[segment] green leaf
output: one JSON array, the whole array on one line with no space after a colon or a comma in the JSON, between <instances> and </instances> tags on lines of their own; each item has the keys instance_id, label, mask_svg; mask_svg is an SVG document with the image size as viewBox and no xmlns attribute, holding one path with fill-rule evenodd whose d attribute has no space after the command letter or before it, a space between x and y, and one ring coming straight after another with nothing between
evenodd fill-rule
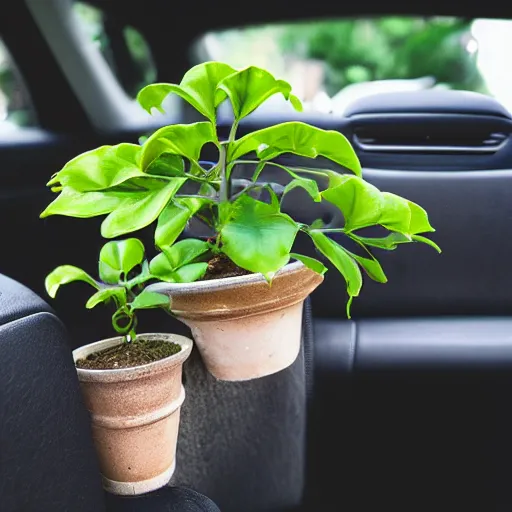
<instances>
[{"instance_id":1,"label":"green leaf","mask_svg":"<svg viewBox=\"0 0 512 512\"><path fill-rule=\"evenodd\" d=\"M207 199L193 198L180 198L167 205L159 216L155 234L155 242L158 247L172 245L185 228L192 216L196 213L207 203Z\"/></svg>"},{"instance_id":2,"label":"green leaf","mask_svg":"<svg viewBox=\"0 0 512 512\"><path fill-rule=\"evenodd\" d=\"M127 196L123 193L119 192L95 192L81 193L66 187L58 196L40 215L40 219L53 215L60 215L81 218L87 218L107 214L113 211L126 200Z\"/></svg>"},{"instance_id":3,"label":"green leaf","mask_svg":"<svg viewBox=\"0 0 512 512\"><path fill-rule=\"evenodd\" d=\"M368 237L364 237L357 235L351 234L350 236L365 245L382 249L387 250L393 250L397 248L398 244L406 243L410 243L413 239L408 235L396 232L393 232L385 237L375 238Z\"/></svg>"},{"instance_id":4,"label":"green leaf","mask_svg":"<svg viewBox=\"0 0 512 512\"><path fill-rule=\"evenodd\" d=\"M380 264L373 255L370 254L370 258L363 257L355 254L345 249L344 249L366 272L370 278L378 282L382 283L386 283L388 280Z\"/></svg>"},{"instance_id":5,"label":"green leaf","mask_svg":"<svg viewBox=\"0 0 512 512\"><path fill-rule=\"evenodd\" d=\"M350 306L353 298L358 296L363 284L361 272L356 262L343 247L338 244L319 231L311 230L309 234L318 250L331 261L331 263L335 266L345 279L347 287L347 293L349 296L349 300L347 304L347 315L350 319Z\"/></svg>"},{"instance_id":6,"label":"green leaf","mask_svg":"<svg viewBox=\"0 0 512 512\"><path fill-rule=\"evenodd\" d=\"M123 143L115 146L103 146L77 156L69 162L48 182L48 186L59 183L65 187L70 187L79 192L100 191L116 186L132 178L146 176L139 168L138 163L142 147L133 144Z\"/></svg>"},{"instance_id":7,"label":"green leaf","mask_svg":"<svg viewBox=\"0 0 512 512\"><path fill-rule=\"evenodd\" d=\"M208 268L208 263L204 262L198 262L185 265L177 269L173 274L174 282L181 283L195 282L196 281L204 276Z\"/></svg>"},{"instance_id":8,"label":"green leaf","mask_svg":"<svg viewBox=\"0 0 512 512\"><path fill-rule=\"evenodd\" d=\"M282 267L288 263L290 251L299 227L289 216L282 213L274 206L254 199L247 195L243 195L232 204L231 217L221 230L222 251L237 265L249 271L262 273L268 281Z\"/></svg>"},{"instance_id":9,"label":"green leaf","mask_svg":"<svg viewBox=\"0 0 512 512\"><path fill-rule=\"evenodd\" d=\"M174 270L172 270L170 265L164 254L159 254L154 260L152 267L154 271L151 275L163 281L173 283L180 283L193 282L203 277L207 270L208 266L207 262L200 262L188 264Z\"/></svg>"},{"instance_id":10,"label":"green leaf","mask_svg":"<svg viewBox=\"0 0 512 512\"><path fill-rule=\"evenodd\" d=\"M152 108L156 108L163 114L162 103L166 96L171 93L175 93L190 104L213 123L215 123L216 117L216 109L222 98L216 98L216 90L219 82L232 73L237 71L233 68L226 64L218 62L206 62L193 67L185 74L179 85L162 83L149 85L142 89L137 96L137 100L145 110L151 113Z\"/></svg>"},{"instance_id":11,"label":"green leaf","mask_svg":"<svg viewBox=\"0 0 512 512\"><path fill-rule=\"evenodd\" d=\"M160 253L152 259L149 266L150 272L152 276L159 279L164 281L168 281L168 279L171 279L171 282L174 282L173 278L168 276L171 276L175 269L176 268L172 267L167 257L164 253Z\"/></svg>"},{"instance_id":12,"label":"green leaf","mask_svg":"<svg viewBox=\"0 0 512 512\"><path fill-rule=\"evenodd\" d=\"M118 306L126 303L126 292L125 288L119 287L114 287L110 288L104 288L98 291L93 295L89 299L86 304L86 309L92 309L97 305L101 303L106 302L113 298L116 302Z\"/></svg>"},{"instance_id":13,"label":"green leaf","mask_svg":"<svg viewBox=\"0 0 512 512\"><path fill-rule=\"evenodd\" d=\"M345 219L345 229L348 231L374 225L378 223L382 212L384 201L382 194L376 187L368 183L361 178L353 176L347 176L341 185L326 189L322 193L322 197L339 208L343 214Z\"/></svg>"},{"instance_id":14,"label":"green leaf","mask_svg":"<svg viewBox=\"0 0 512 512\"><path fill-rule=\"evenodd\" d=\"M302 262L305 266L317 273L324 275L327 269L321 262L314 258L299 254L295 253L290 253L290 257Z\"/></svg>"},{"instance_id":15,"label":"green leaf","mask_svg":"<svg viewBox=\"0 0 512 512\"><path fill-rule=\"evenodd\" d=\"M126 277L131 270L137 265L141 264L144 258L144 246L141 241L135 238L130 238L125 240L108 242L101 248L99 259L99 272L101 279L105 282L113 284L118 283L122 276Z\"/></svg>"},{"instance_id":16,"label":"green leaf","mask_svg":"<svg viewBox=\"0 0 512 512\"><path fill-rule=\"evenodd\" d=\"M171 268L176 269L191 262L196 258L209 250L209 244L205 241L194 239L186 239L180 241L169 247L162 247L162 250L169 262Z\"/></svg>"},{"instance_id":17,"label":"green leaf","mask_svg":"<svg viewBox=\"0 0 512 512\"><path fill-rule=\"evenodd\" d=\"M154 141L153 148L159 155L151 161L145 171L149 175L155 176L176 177L185 177L185 168L183 159L181 156L169 153L166 152L167 148L162 142L162 147L158 147L157 141Z\"/></svg>"},{"instance_id":18,"label":"green leaf","mask_svg":"<svg viewBox=\"0 0 512 512\"><path fill-rule=\"evenodd\" d=\"M64 265L56 268L45 278L45 287L47 292L50 297L55 298L59 288L61 285L76 281L82 281L87 283L99 290L99 284L83 270L77 267L69 265Z\"/></svg>"},{"instance_id":19,"label":"green leaf","mask_svg":"<svg viewBox=\"0 0 512 512\"><path fill-rule=\"evenodd\" d=\"M322 197L339 208L345 217L345 230L350 231L376 225L380 225L390 230L409 235L424 231L433 231L425 212L421 207L395 194L387 192L382 192L377 188L361 178L354 176L345 176L343 182L335 187L326 189L321 193Z\"/></svg>"},{"instance_id":20,"label":"green leaf","mask_svg":"<svg viewBox=\"0 0 512 512\"><path fill-rule=\"evenodd\" d=\"M299 177L297 177L288 183L283 192L283 196L295 188L299 187L304 189L311 196L315 202L321 202L322 198L318 188L318 185L316 181L311 179Z\"/></svg>"},{"instance_id":21,"label":"green leaf","mask_svg":"<svg viewBox=\"0 0 512 512\"><path fill-rule=\"evenodd\" d=\"M218 144L218 141L214 125L209 122L200 122L187 125L179 124L163 127L151 135L142 148L141 159L141 168L145 170L157 158L164 152L187 158L194 166L199 167L198 160L203 146L210 142Z\"/></svg>"},{"instance_id":22,"label":"green leaf","mask_svg":"<svg viewBox=\"0 0 512 512\"><path fill-rule=\"evenodd\" d=\"M382 192L381 196L383 200L381 208L381 212L377 223L392 231L402 232L400 233L410 234L411 211L407 200L397 195L387 192Z\"/></svg>"},{"instance_id":23,"label":"green leaf","mask_svg":"<svg viewBox=\"0 0 512 512\"><path fill-rule=\"evenodd\" d=\"M301 122L287 122L249 133L231 145L228 156L229 161L235 160L248 153L255 151L260 159L269 160L285 153L290 153L301 156L312 158L322 156L350 170L360 177L361 173L361 166L358 158L352 146L346 137L339 132L330 130L323 130Z\"/></svg>"},{"instance_id":24,"label":"green leaf","mask_svg":"<svg viewBox=\"0 0 512 512\"><path fill-rule=\"evenodd\" d=\"M148 309L160 307L165 306L170 306L170 300L169 296L160 293L144 290L131 302L130 307L131 311L138 309Z\"/></svg>"},{"instance_id":25,"label":"green leaf","mask_svg":"<svg viewBox=\"0 0 512 512\"><path fill-rule=\"evenodd\" d=\"M438 253L442 252L441 248L434 242L431 240L425 237L417 235L412 235L411 237L413 241L424 243L434 248Z\"/></svg>"},{"instance_id":26,"label":"green leaf","mask_svg":"<svg viewBox=\"0 0 512 512\"><path fill-rule=\"evenodd\" d=\"M104 238L113 238L127 233L136 231L145 227L152 223L159 216L162 211L186 180L185 178L175 178L160 189L148 191L141 196L140 194L132 194L115 210L106 217L101 226L101 233Z\"/></svg>"},{"instance_id":27,"label":"green leaf","mask_svg":"<svg viewBox=\"0 0 512 512\"><path fill-rule=\"evenodd\" d=\"M169 247L162 247L163 252L152 259L149 265L150 272L153 276L165 281L174 282L177 280L174 274L179 268L190 263L199 256L205 253L209 250L209 245L207 242L195 239L185 239Z\"/></svg>"},{"instance_id":28,"label":"green leaf","mask_svg":"<svg viewBox=\"0 0 512 512\"><path fill-rule=\"evenodd\" d=\"M291 85L283 80L277 80L266 70L253 66L249 67L231 74L219 82L215 98L215 103L219 104L228 96L232 105L235 120L238 121L248 115L263 103L270 97L276 94L281 93L286 100L291 100ZM294 97L291 102L293 107L298 110L302 110L302 106L298 98Z\"/></svg>"},{"instance_id":29,"label":"green leaf","mask_svg":"<svg viewBox=\"0 0 512 512\"><path fill-rule=\"evenodd\" d=\"M411 215L409 230L409 234L415 235L419 233L430 232L434 232L435 230L430 224L428 218L428 214L422 207L411 201L407 201L410 209Z\"/></svg>"}]
</instances>

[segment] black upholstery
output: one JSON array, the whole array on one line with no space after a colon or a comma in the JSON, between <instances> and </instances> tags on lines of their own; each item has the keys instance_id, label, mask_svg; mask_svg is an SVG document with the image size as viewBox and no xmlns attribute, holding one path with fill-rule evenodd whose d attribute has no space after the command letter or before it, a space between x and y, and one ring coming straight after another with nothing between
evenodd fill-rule
<instances>
[{"instance_id":1,"label":"black upholstery","mask_svg":"<svg viewBox=\"0 0 512 512\"><path fill-rule=\"evenodd\" d=\"M0 309L0 507L3 512L39 512L46 511L101 512L105 509L99 472L90 434L89 419L82 402L75 370L63 325L54 315L46 311L48 307L27 290L13 281L2 278L0 283L1 301L6 308Z\"/></svg>"},{"instance_id":2,"label":"black upholstery","mask_svg":"<svg viewBox=\"0 0 512 512\"><path fill-rule=\"evenodd\" d=\"M356 322L325 320L315 322L316 384L311 418L308 483L314 491L308 498L310 504L328 505L340 500L346 510L353 512L372 510L452 511L457 510L499 511L512 510L512 496L509 491L512 454L512 418L509 405L512 386L512 318L446 318L439 319L360 320Z\"/></svg>"},{"instance_id":3,"label":"black upholstery","mask_svg":"<svg viewBox=\"0 0 512 512\"><path fill-rule=\"evenodd\" d=\"M219 508L208 498L201 494L193 490L179 487L165 487L149 494L135 497L123 497L106 494L107 512L220 512Z\"/></svg>"},{"instance_id":4,"label":"black upholstery","mask_svg":"<svg viewBox=\"0 0 512 512\"><path fill-rule=\"evenodd\" d=\"M83 404L75 369L65 329L46 303L21 284L0 275L0 511L5 512L167 512L219 512L212 501L192 490L167 488L136 498L105 497L92 441L88 414Z\"/></svg>"}]
</instances>

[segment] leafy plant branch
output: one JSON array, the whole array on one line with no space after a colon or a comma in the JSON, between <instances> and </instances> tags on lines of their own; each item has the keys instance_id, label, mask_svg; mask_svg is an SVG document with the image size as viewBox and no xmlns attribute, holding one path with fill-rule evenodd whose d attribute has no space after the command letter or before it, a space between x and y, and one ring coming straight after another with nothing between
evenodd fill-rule
<instances>
[{"instance_id":1,"label":"leafy plant branch","mask_svg":"<svg viewBox=\"0 0 512 512\"><path fill-rule=\"evenodd\" d=\"M136 339L137 311L143 309L161 308L170 311L170 298L166 295L146 290L145 285L150 281L161 281L173 283L194 281L206 273L207 263L196 261L200 256L209 250L209 244L198 240L184 240L171 246L164 247L162 252L150 261L145 258L144 245L136 237L123 240L107 242L100 251L98 270L99 280L93 278L83 270L71 265L62 265L53 270L46 278L45 285L48 294L54 299L61 285L77 281L86 282L96 290L86 303L86 308L90 309L102 303L114 303L115 309L112 318L112 326L118 334L123 335L128 342ZM141 271L134 276L130 276L138 266Z\"/></svg>"},{"instance_id":2,"label":"leafy plant branch","mask_svg":"<svg viewBox=\"0 0 512 512\"><path fill-rule=\"evenodd\" d=\"M216 230L212 241L189 240L196 244L206 243L203 256L222 253L243 269L262 273L268 282L293 257L316 272L324 273L325 267L319 260L292 252L297 232L302 231L309 236L317 252L330 261L345 279L349 308L353 298L358 296L362 286L362 270L372 279L384 283L388 279L370 249L394 250L400 244L417 242L427 244L440 251L438 246L423 234L435 231L422 207L397 195L381 191L363 179L360 162L350 142L339 132L321 129L302 122L292 121L257 130L237 138L239 123L273 95L280 94L298 110L302 108L287 82L277 79L265 70L252 66L238 71L225 63L207 62L189 69L179 84L156 83L143 88L137 97L141 106L151 113L152 109L162 110L162 103L168 94L176 94L195 108L206 120L194 123L165 126L155 131L140 145L123 143L113 146L103 146L78 156L52 177L48 184L59 195L40 216L61 215L84 218L105 215L100 231L105 238L113 238L137 231L156 222L155 243L161 252L158 262L165 262L170 249L194 216L200 219ZM317 222L308 226L297 222L281 210L281 199L295 188L303 188L316 203L327 202L342 213L345 222L342 228L328 228ZM286 153L313 161L320 157L343 169L342 173L313 166L286 166L275 160ZM149 264L150 274L160 279L184 272L187 279L200 279L202 267L189 268L201 262L189 262L183 267L164 272L157 263ZM217 109L226 100L231 104L234 119L227 140L218 139ZM266 166L285 172L290 179L278 196L270 184L258 180ZM233 173L236 165L256 165L251 181L233 194ZM360 247L364 256L354 254L329 237L329 233L343 233ZM359 236L359 230L378 225L389 232L386 236L378 238ZM216 164L208 166L200 158L208 144L218 152ZM268 191L269 202L253 197L253 191Z\"/></svg>"}]
</instances>

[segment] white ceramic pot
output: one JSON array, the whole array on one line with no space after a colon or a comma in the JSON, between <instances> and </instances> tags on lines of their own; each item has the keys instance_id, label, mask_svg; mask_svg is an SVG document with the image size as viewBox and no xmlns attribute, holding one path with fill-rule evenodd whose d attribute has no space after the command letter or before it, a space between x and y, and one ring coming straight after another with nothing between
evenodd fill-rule
<instances>
[{"instance_id":1,"label":"white ceramic pot","mask_svg":"<svg viewBox=\"0 0 512 512\"><path fill-rule=\"evenodd\" d=\"M235 381L249 380L276 373L291 365L299 354L301 337L303 301L323 280L323 276L307 268L300 262L294 262L279 270L270 286L261 274L257 274L181 284L156 283L147 289L170 295L172 312L191 329L195 342L210 373L220 380Z\"/></svg>"}]
</instances>

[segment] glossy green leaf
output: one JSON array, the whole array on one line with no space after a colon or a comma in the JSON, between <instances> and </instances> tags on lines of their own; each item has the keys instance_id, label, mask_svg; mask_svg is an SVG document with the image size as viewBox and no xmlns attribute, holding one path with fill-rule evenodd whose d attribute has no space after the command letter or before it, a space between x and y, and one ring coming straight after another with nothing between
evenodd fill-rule
<instances>
[{"instance_id":1,"label":"glossy green leaf","mask_svg":"<svg viewBox=\"0 0 512 512\"><path fill-rule=\"evenodd\" d=\"M350 231L374 225L380 225L390 230L409 235L425 231L433 231L425 212L421 207L397 195L387 192L382 192L374 186L360 178L353 176L346 176L342 183L334 187L326 189L321 193L322 197L339 208L345 217L345 230Z\"/></svg>"},{"instance_id":2,"label":"glossy green leaf","mask_svg":"<svg viewBox=\"0 0 512 512\"><path fill-rule=\"evenodd\" d=\"M365 237L352 234L350 236L354 238L365 245L382 249L387 250L393 250L397 248L398 244L406 243L410 243L413 239L408 235L396 232L393 232L385 237Z\"/></svg>"},{"instance_id":3,"label":"glossy green leaf","mask_svg":"<svg viewBox=\"0 0 512 512\"><path fill-rule=\"evenodd\" d=\"M282 213L274 206L254 199L247 195L243 195L234 202L230 220L221 228L222 251L236 264L242 268L254 272L261 272L269 281L281 267L288 263L291 248L298 230L298 226L289 216Z\"/></svg>"},{"instance_id":4,"label":"glossy green leaf","mask_svg":"<svg viewBox=\"0 0 512 512\"><path fill-rule=\"evenodd\" d=\"M278 80L266 70L254 66L250 66L246 68L231 74L219 82L215 98L215 103L219 104L228 96L232 105L235 120L237 121L248 115L263 103L270 97L276 94L281 93L286 100L290 100L291 92L291 84L282 80ZM298 110L302 110L302 106L298 98L294 97L291 103Z\"/></svg>"},{"instance_id":5,"label":"glossy green leaf","mask_svg":"<svg viewBox=\"0 0 512 512\"><path fill-rule=\"evenodd\" d=\"M180 283L193 282L203 277L207 270L208 266L207 262L200 262L187 264L176 269L177 270L172 270L170 265L164 254L159 254L152 262L153 276L163 281L173 283Z\"/></svg>"},{"instance_id":6,"label":"glossy green leaf","mask_svg":"<svg viewBox=\"0 0 512 512\"><path fill-rule=\"evenodd\" d=\"M407 201L410 209L411 214L409 230L408 232L413 235L420 233L430 232L434 232L435 230L430 224L427 213L422 207L415 203L411 201Z\"/></svg>"},{"instance_id":7,"label":"glossy green leaf","mask_svg":"<svg viewBox=\"0 0 512 512\"><path fill-rule=\"evenodd\" d=\"M430 246L435 249L438 253L442 252L441 248L434 242L431 240L425 237L417 235L412 235L411 237L413 241L418 242L424 243Z\"/></svg>"},{"instance_id":8,"label":"glossy green leaf","mask_svg":"<svg viewBox=\"0 0 512 512\"><path fill-rule=\"evenodd\" d=\"M381 196L383 200L381 208L381 213L377 222L377 223L390 230L408 234L410 234L411 211L407 200L397 195L387 192L381 192Z\"/></svg>"},{"instance_id":9,"label":"glossy green leaf","mask_svg":"<svg viewBox=\"0 0 512 512\"><path fill-rule=\"evenodd\" d=\"M153 308L169 306L170 304L170 300L169 296L160 293L144 290L131 302L130 307L131 311L138 309L149 309Z\"/></svg>"},{"instance_id":10,"label":"glossy green leaf","mask_svg":"<svg viewBox=\"0 0 512 512\"><path fill-rule=\"evenodd\" d=\"M59 288L61 285L76 281L82 281L87 283L99 290L99 285L91 276L81 269L77 267L69 265L64 265L56 268L45 278L45 287L47 292L50 297L55 298Z\"/></svg>"},{"instance_id":11,"label":"glossy green leaf","mask_svg":"<svg viewBox=\"0 0 512 512\"><path fill-rule=\"evenodd\" d=\"M349 298L347 305L347 315L350 319L350 306L353 298L358 296L363 284L361 272L356 262L348 253L345 249L320 231L310 230L309 234L318 250L331 261L345 279Z\"/></svg>"},{"instance_id":12,"label":"glossy green leaf","mask_svg":"<svg viewBox=\"0 0 512 512\"><path fill-rule=\"evenodd\" d=\"M324 275L327 269L320 261L314 258L299 254L295 253L290 253L290 257L297 260L302 262L305 266L317 273Z\"/></svg>"},{"instance_id":13,"label":"glossy green leaf","mask_svg":"<svg viewBox=\"0 0 512 512\"><path fill-rule=\"evenodd\" d=\"M104 288L98 291L93 295L89 299L86 304L86 309L92 309L97 305L101 303L109 301L110 299L114 299L118 306L126 303L126 292L125 288L119 287L114 287L110 288Z\"/></svg>"},{"instance_id":14,"label":"glossy green leaf","mask_svg":"<svg viewBox=\"0 0 512 512\"><path fill-rule=\"evenodd\" d=\"M354 176L347 176L343 183L333 188L328 188L322 192L322 197L339 208L343 214L345 219L345 229L349 231L377 224L381 216L384 201L382 197L382 193L374 186L368 183L362 179Z\"/></svg>"},{"instance_id":15,"label":"glossy green leaf","mask_svg":"<svg viewBox=\"0 0 512 512\"><path fill-rule=\"evenodd\" d=\"M149 85L142 89L137 96L137 100L145 110L151 113L152 108L156 108L163 113L162 103L166 96L171 93L175 93L190 104L213 123L216 121L216 109L220 102L223 98L216 98L216 90L219 82L232 73L237 71L233 68L226 64L218 62L206 62L192 67L184 76L179 85L162 83Z\"/></svg>"},{"instance_id":16,"label":"glossy green leaf","mask_svg":"<svg viewBox=\"0 0 512 512\"><path fill-rule=\"evenodd\" d=\"M323 130L301 122L286 122L247 134L230 146L228 158L231 162L255 150L259 159L270 160L284 153L288 153L311 158L321 156L347 168L359 176L361 175L361 166L358 158L352 146L346 137L339 132L331 130Z\"/></svg>"},{"instance_id":17,"label":"glossy green leaf","mask_svg":"<svg viewBox=\"0 0 512 512\"><path fill-rule=\"evenodd\" d=\"M347 250L344 250L365 270L369 277L375 281L382 283L386 283L388 280L379 262L371 254L369 258L357 255Z\"/></svg>"},{"instance_id":18,"label":"glossy green leaf","mask_svg":"<svg viewBox=\"0 0 512 512\"><path fill-rule=\"evenodd\" d=\"M160 129L151 135L142 148L141 161L141 168L145 170L157 158L164 152L185 157L196 166L200 166L197 161L200 155L202 147L206 144L211 142L217 144L218 141L214 125L208 122L200 122L187 125L180 124L167 126Z\"/></svg>"},{"instance_id":19,"label":"glossy green leaf","mask_svg":"<svg viewBox=\"0 0 512 512\"><path fill-rule=\"evenodd\" d=\"M161 280L166 281L169 279L174 282L173 278L169 276L171 276L175 269L176 268L172 267L167 257L164 253L160 253L150 261L149 268L151 275Z\"/></svg>"},{"instance_id":20,"label":"glossy green leaf","mask_svg":"<svg viewBox=\"0 0 512 512\"><path fill-rule=\"evenodd\" d=\"M205 241L194 239L185 239L171 246L162 248L163 252L159 254L151 260L149 267L150 273L154 276L165 281L172 282L179 282L174 274L179 268L190 263L198 257L205 253L209 250L209 244Z\"/></svg>"},{"instance_id":21,"label":"glossy green leaf","mask_svg":"<svg viewBox=\"0 0 512 512\"><path fill-rule=\"evenodd\" d=\"M113 211L126 200L127 196L123 193L119 192L95 192L81 193L66 187L58 196L40 215L40 219L53 215L60 215L81 218L87 218L107 214Z\"/></svg>"},{"instance_id":22,"label":"glossy green leaf","mask_svg":"<svg viewBox=\"0 0 512 512\"><path fill-rule=\"evenodd\" d=\"M162 247L162 251L166 256L172 269L176 269L191 262L195 259L209 250L209 245L206 241L195 239L186 239L178 242L171 246Z\"/></svg>"},{"instance_id":23,"label":"glossy green leaf","mask_svg":"<svg viewBox=\"0 0 512 512\"><path fill-rule=\"evenodd\" d=\"M155 158L154 158L145 170L146 174L154 176L177 177L181 177L185 176L185 167L183 159L181 156L166 152L167 147L162 143L159 149L157 141L153 141L153 148L159 155Z\"/></svg>"},{"instance_id":24,"label":"glossy green leaf","mask_svg":"<svg viewBox=\"0 0 512 512\"><path fill-rule=\"evenodd\" d=\"M48 183L49 186L59 183L65 187L70 187L79 192L98 191L107 189L120 184L132 178L146 176L139 168L139 159L142 148L138 145L123 143L115 146L103 146L79 155L66 164Z\"/></svg>"},{"instance_id":25,"label":"glossy green leaf","mask_svg":"<svg viewBox=\"0 0 512 512\"><path fill-rule=\"evenodd\" d=\"M188 222L194 214L198 212L207 202L207 200L198 198L180 198L167 205L159 216L155 234L155 242L158 247L172 245L185 228Z\"/></svg>"},{"instance_id":26,"label":"glossy green leaf","mask_svg":"<svg viewBox=\"0 0 512 512\"><path fill-rule=\"evenodd\" d=\"M198 262L196 263L191 263L183 266L177 269L173 274L174 282L181 283L195 282L196 281L204 276L208 268L208 263L204 262Z\"/></svg>"},{"instance_id":27,"label":"glossy green leaf","mask_svg":"<svg viewBox=\"0 0 512 512\"><path fill-rule=\"evenodd\" d=\"M126 278L129 272L136 266L143 262L145 249L141 241L135 238L130 238L124 240L107 242L101 249L99 259L99 272L101 279L105 282L115 284L119 282L122 277Z\"/></svg>"},{"instance_id":28,"label":"glossy green leaf","mask_svg":"<svg viewBox=\"0 0 512 512\"><path fill-rule=\"evenodd\" d=\"M162 211L186 180L185 178L175 178L160 189L147 192L141 197L138 195L133 195L127 199L115 210L106 217L101 226L101 233L104 238L112 238L144 228L156 220Z\"/></svg>"},{"instance_id":29,"label":"glossy green leaf","mask_svg":"<svg viewBox=\"0 0 512 512\"><path fill-rule=\"evenodd\" d=\"M312 198L316 202L321 202L322 198L316 181L308 178L297 177L288 183L285 188L283 192L283 196L295 188L299 187L304 189Z\"/></svg>"}]
</instances>

